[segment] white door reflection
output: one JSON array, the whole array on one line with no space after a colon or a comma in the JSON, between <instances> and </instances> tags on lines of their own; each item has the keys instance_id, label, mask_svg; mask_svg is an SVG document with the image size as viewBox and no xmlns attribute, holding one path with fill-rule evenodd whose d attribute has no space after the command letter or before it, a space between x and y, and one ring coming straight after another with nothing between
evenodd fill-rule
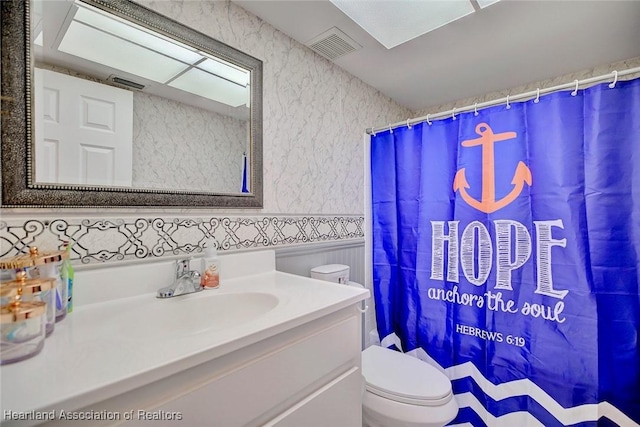
<instances>
[{"instance_id":1,"label":"white door reflection","mask_svg":"<svg viewBox=\"0 0 640 427\"><path fill-rule=\"evenodd\" d=\"M132 183L133 94L129 91L50 71L37 68L34 71L36 124L35 128L36 160L36 183L57 183L130 187Z\"/></svg>"}]
</instances>

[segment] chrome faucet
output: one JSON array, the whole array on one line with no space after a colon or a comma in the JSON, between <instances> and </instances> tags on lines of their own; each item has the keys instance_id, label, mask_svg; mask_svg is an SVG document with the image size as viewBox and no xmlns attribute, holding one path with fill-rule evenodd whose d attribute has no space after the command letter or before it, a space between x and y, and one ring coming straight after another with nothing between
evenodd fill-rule
<instances>
[{"instance_id":1,"label":"chrome faucet","mask_svg":"<svg viewBox=\"0 0 640 427\"><path fill-rule=\"evenodd\" d=\"M190 259L176 261L176 275L174 283L172 285L159 289L157 293L157 298L167 298L201 291L203 288L200 281L201 276L199 272L194 270L190 270Z\"/></svg>"}]
</instances>

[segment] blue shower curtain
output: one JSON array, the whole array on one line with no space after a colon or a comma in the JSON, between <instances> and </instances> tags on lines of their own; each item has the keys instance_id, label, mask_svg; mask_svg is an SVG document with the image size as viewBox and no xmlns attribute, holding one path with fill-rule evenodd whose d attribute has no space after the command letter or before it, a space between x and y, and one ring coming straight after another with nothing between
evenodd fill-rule
<instances>
[{"instance_id":1,"label":"blue shower curtain","mask_svg":"<svg viewBox=\"0 0 640 427\"><path fill-rule=\"evenodd\" d=\"M373 281L378 331L383 342L440 366L451 379L460 410L453 423L480 426L634 426L640 424L640 354L638 347L640 304L640 79L617 83L613 89L605 83L576 93L559 92L526 102L498 106L442 120L378 133L371 140Z\"/></svg>"}]
</instances>

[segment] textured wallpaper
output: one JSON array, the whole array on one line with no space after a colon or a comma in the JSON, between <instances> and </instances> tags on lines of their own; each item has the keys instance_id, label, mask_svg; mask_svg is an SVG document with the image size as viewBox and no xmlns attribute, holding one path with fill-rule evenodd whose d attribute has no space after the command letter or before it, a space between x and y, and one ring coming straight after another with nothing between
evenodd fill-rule
<instances>
[{"instance_id":1,"label":"textured wallpaper","mask_svg":"<svg viewBox=\"0 0 640 427\"><path fill-rule=\"evenodd\" d=\"M538 88L543 89L571 82L575 80L581 80L611 73L615 70L624 70L640 66L640 57L603 65L546 80L535 82L506 90L488 93L478 97L464 99L441 105L414 112L414 117L420 117L450 110L454 108L460 108L492 100L503 98L509 95L514 95L534 91ZM620 78L619 80L628 80L640 76L640 74L632 74ZM584 85L579 88L583 89Z\"/></svg>"},{"instance_id":2,"label":"textured wallpaper","mask_svg":"<svg viewBox=\"0 0 640 427\"><path fill-rule=\"evenodd\" d=\"M242 154L248 151L249 134L247 122L167 99L139 92L134 92L133 149L133 186L141 188L167 188L183 190L210 191L230 193L242 192Z\"/></svg>"}]
</instances>

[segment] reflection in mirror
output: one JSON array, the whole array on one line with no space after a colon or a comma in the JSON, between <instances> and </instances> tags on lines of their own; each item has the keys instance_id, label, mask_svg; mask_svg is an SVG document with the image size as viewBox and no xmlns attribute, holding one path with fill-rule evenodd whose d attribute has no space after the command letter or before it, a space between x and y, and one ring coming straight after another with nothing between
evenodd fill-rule
<instances>
[{"instance_id":1,"label":"reflection in mirror","mask_svg":"<svg viewBox=\"0 0 640 427\"><path fill-rule=\"evenodd\" d=\"M11 108L11 115L2 122L3 205L112 206L179 206L262 207L262 62L128 0L16 0L2 3L3 43L2 80L3 108Z\"/></svg>"},{"instance_id":2,"label":"reflection in mirror","mask_svg":"<svg viewBox=\"0 0 640 427\"><path fill-rule=\"evenodd\" d=\"M34 62L35 182L40 183L95 185L232 193L248 192L245 163L249 145L250 71L80 1L34 0L32 30Z\"/></svg>"}]
</instances>

